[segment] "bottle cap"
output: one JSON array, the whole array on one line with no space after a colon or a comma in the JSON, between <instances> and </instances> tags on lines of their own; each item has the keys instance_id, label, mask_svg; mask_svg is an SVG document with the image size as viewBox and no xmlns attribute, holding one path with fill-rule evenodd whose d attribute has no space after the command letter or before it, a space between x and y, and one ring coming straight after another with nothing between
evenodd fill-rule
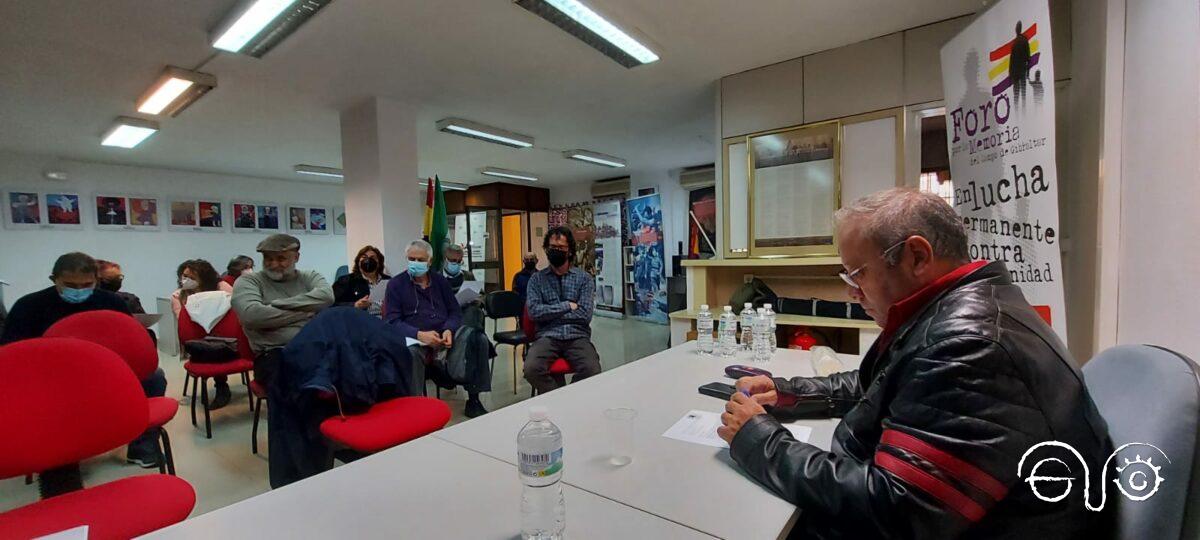
<instances>
[{"instance_id":1,"label":"bottle cap","mask_svg":"<svg viewBox=\"0 0 1200 540\"><path fill-rule=\"evenodd\" d=\"M772 307L772 303L764 303L763 305L764 309L771 309Z\"/></svg>"},{"instance_id":2,"label":"bottle cap","mask_svg":"<svg viewBox=\"0 0 1200 540\"><path fill-rule=\"evenodd\" d=\"M744 308L752 308L753 304L751 302L748 302L744 303Z\"/></svg>"},{"instance_id":3,"label":"bottle cap","mask_svg":"<svg viewBox=\"0 0 1200 540\"><path fill-rule=\"evenodd\" d=\"M542 421L548 419L548 411L546 407L542 406L534 406L529 408L529 417L531 421Z\"/></svg>"},{"instance_id":4,"label":"bottle cap","mask_svg":"<svg viewBox=\"0 0 1200 540\"><path fill-rule=\"evenodd\" d=\"M724 307L724 311L732 311L732 307L728 305L725 305Z\"/></svg>"},{"instance_id":5,"label":"bottle cap","mask_svg":"<svg viewBox=\"0 0 1200 540\"><path fill-rule=\"evenodd\" d=\"M765 313L765 308L761 308L761 307L756 310L759 315L764 315Z\"/></svg>"},{"instance_id":6,"label":"bottle cap","mask_svg":"<svg viewBox=\"0 0 1200 540\"><path fill-rule=\"evenodd\" d=\"M702 304L700 307L701 311L706 311L709 309L709 305L705 304Z\"/></svg>"}]
</instances>

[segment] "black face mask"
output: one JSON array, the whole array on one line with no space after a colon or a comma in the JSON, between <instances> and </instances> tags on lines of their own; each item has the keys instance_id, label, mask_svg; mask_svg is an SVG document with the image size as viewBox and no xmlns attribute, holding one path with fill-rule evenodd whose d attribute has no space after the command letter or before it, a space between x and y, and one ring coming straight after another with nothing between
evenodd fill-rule
<instances>
[{"instance_id":1,"label":"black face mask","mask_svg":"<svg viewBox=\"0 0 1200 540\"><path fill-rule=\"evenodd\" d=\"M359 265L360 269L365 272L371 273L375 272L378 268L378 261L372 258L368 258L362 260Z\"/></svg>"},{"instance_id":2,"label":"black face mask","mask_svg":"<svg viewBox=\"0 0 1200 540\"><path fill-rule=\"evenodd\" d=\"M550 249L546 251L547 257L551 266L556 268L561 266L568 261L568 251L557 249Z\"/></svg>"},{"instance_id":3,"label":"black face mask","mask_svg":"<svg viewBox=\"0 0 1200 540\"><path fill-rule=\"evenodd\" d=\"M531 262L526 262L524 265L524 269L529 270L531 271L536 269L536 261L529 261Z\"/></svg>"},{"instance_id":4,"label":"black face mask","mask_svg":"<svg viewBox=\"0 0 1200 540\"><path fill-rule=\"evenodd\" d=\"M123 283L123 279L113 279L111 280L102 280L98 281L98 285L100 289L105 290L112 292L118 292L121 288Z\"/></svg>"}]
</instances>

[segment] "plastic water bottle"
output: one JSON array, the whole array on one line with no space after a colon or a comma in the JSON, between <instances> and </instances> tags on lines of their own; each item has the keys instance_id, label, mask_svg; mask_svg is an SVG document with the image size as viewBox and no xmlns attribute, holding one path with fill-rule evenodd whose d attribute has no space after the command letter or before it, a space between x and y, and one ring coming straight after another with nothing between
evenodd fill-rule
<instances>
[{"instance_id":1,"label":"plastic water bottle","mask_svg":"<svg viewBox=\"0 0 1200 540\"><path fill-rule=\"evenodd\" d=\"M753 322L756 312L751 303L748 302L744 304L741 314L741 349L744 351L751 351L753 338Z\"/></svg>"},{"instance_id":2,"label":"plastic water bottle","mask_svg":"<svg viewBox=\"0 0 1200 540\"><path fill-rule=\"evenodd\" d=\"M765 363L769 362L772 356L770 349L770 343L767 334L769 331L769 321L764 308L758 308L753 319L753 333L755 334L753 340L753 359L755 363Z\"/></svg>"},{"instance_id":3,"label":"plastic water bottle","mask_svg":"<svg viewBox=\"0 0 1200 540\"><path fill-rule=\"evenodd\" d=\"M825 346L816 346L811 349L811 360L814 371L818 376L828 376L844 370L843 365L832 348Z\"/></svg>"},{"instance_id":4,"label":"plastic water bottle","mask_svg":"<svg viewBox=\"0 0 1200 540\"><path fill-rule=\"evenodd\" d=\"M714 350L713 319L708 304L700 305L700 310L697 320L697 349L702 354L712 354Z\"/></svg>"},{"instance_id":5,"label":"plastic water bottle","mask_svg":"<svg viewBox=\"0 0 1200 540\"><path fill-rule=\"evenodd\" d=\"M772 308L772 303L764 303L764 308L769 324L769 333L767 337L769 341L769 351L773 354L777 351L777 337L776 314Z\"/></svg>"},{"instance_id":6,"label":"plastic water bottle","mask_svg":"<svg viewBox=\"0 0 1200 540\"><path fill-rule=\"evenodd\" d=\"M522 538L526 540L560 540L563 536L565 525L565 505L561 481L563 462L563 441L561 430L548 419L548 412L545 407L535 406L529 409L529 421L518 434L518 458L520 479L524 485L521 500L521 516Z\"/></svg>"},{"instance_id":7,"label":"plastic water bottle","mask_svg":"<svg viewBox=\"0 0 1200 540\"><path fill-rule=\"evenodd\" d=\"M737 345L737 319L730 306L726 305L720 317L719 326L719 337L718 348L722 357L730 357L736 355Z\"/></svg>"}]
</instances>

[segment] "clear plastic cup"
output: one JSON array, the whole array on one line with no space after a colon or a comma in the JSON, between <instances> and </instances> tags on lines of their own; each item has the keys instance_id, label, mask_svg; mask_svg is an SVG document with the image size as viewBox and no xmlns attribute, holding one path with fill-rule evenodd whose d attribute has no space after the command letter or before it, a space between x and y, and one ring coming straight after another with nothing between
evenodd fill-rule
<instances>
[{"instance_id":1,"label":"clear plastic cup","mask_svg":"<svg viewBox=\"0 0 1200 540\"><path fill-rule=\"evenodd\" d=\"M634 446L634 421L637 415L637 411L631 408L620 407L606 409L604 413L606 421L611 449L609 461L612 465L623 466L628 464L633 460Z\"/></svg>"}]
</instances>

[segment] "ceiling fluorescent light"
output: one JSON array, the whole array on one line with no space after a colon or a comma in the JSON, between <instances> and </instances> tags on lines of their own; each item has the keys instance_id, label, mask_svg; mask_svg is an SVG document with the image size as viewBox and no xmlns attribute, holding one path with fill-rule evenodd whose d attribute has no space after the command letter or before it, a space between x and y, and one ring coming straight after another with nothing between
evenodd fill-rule
<instances>
[{"instance_id":1,"label":"ceiling fluorescent light","mask_svg":"<svg viewBox=\"0 0 1200 540\"><path fill-rule=\"evenodd\" d=\"M342 169L309 165L301 164L294 166L294 173L322 177L336 178L340 179L343 178L343 173Z\"/></svg>"},{"instance_id":2,"label":"ceiling fluorescent light","mask_svg":"<svg viewBox=\"0 0 1200 540\"><path fill-rule=\"evenodd\" d=\"M567 158L584 161L609 167L618 168L627 166L627 161L613 156L584 150L570 150L563 152L563 156Z\"/></svg>"},{"instance_id":3,"label":"ceiling fluorescent light","mask_svg":"<svg viewBox=\"0 0 1200 540\"><path fill-rule=\"evenodd\" d=\"M469 186L465 184L445 181L441 181L442 190L459 191L466 191ZM421 189L427 189L429 183L424 179L418 179L418 184Z\"/></svg>"},{"instance_id":4,"label":"ceiling fluorescent light","mask_svg":"<svg viewBox=\"0 0 1200 540\"><path fill-rule=\"evenodd\" d=\"M481 174L490 176L529 181L536 181L539 179L534 174L523 172L499 168L493 167L486 167L480 170Z\"/></svg>"},{"instance_id":5,"label":"ceiling fluorescent light","mask_svg":"<svg viewBox=\"0 0 1200 540\"><path fill-rule=\"evenodd\" d=\"M214 75L191 71L172 66L167 66L157 80L137 102L137 110L141 113L156 115L175 116L203 95L216 86L216 79Z\"/></svg>"},{"instance_id":6,"label":"ceiling fluorescent light","mask_svg":"<svg viewBox=\"0 0 1200 540\"><path fill-rule=\"evenodd\" d=\"M615 61L628 68L657 61L659 57L647 47L578 0L515 0L516 4L546 20L601 52Z\"/></svg>"},{"instance_id":7,"label":"ceiling fluorescent light","mask_svg":"<svg viewBox=\"0 0 1200 540\"><path fill-rule=\"evenodd\" d=\"M124 148L133 148L159 130L158 122L123 116L117 118L113 126L108 129L102 137L101 144L105 146L114 146Z\"/></svg>"},{"instance_id":8,"label":"ceiling fluorescent light","mask_svg":"<svg viewBox=\"0 0 1200 540\"><path fill-rule=\"evenodd\" d=\"M535 140L531 137L511 132L502 129L457 118L447 118L436 123L437 129L441 131L518 148L527 148L533 146Z\"/></svg>"},{"instance_id":9,"label":"ceiling fluorescent light","mask_svg":"<svg viewBox=\"0 0 1200 540\"><path fill-rule=\"evenodd\" d=\"M243 0L236 8L230 11L222 22L211 35L213 46L219 49L260 58L294 32L309 19L333 0Z\"/></svg>"}]
</instances>

